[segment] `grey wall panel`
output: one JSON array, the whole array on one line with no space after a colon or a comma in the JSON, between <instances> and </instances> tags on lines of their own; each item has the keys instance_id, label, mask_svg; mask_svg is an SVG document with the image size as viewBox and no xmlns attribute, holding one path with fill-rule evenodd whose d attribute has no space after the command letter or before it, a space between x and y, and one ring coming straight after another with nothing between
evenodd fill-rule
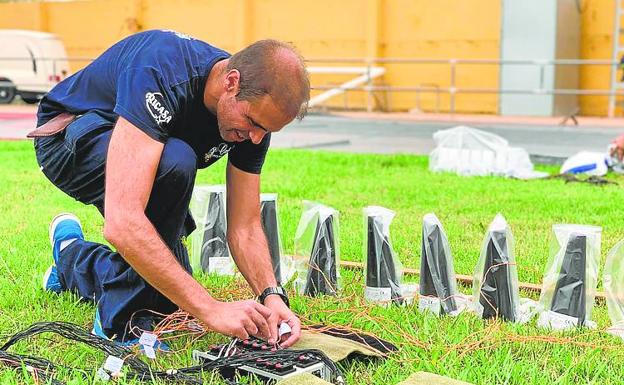
<instances>
[{"instance_id":1,"label":"grey wall panel","mask_svg":"<svg viewBox=\"0 0 624 385\"><path fill-rule=\"evenodd\" d=\"M580 57L580 16L579 3L575 0L559 0L557 6L557 22L556 59L576 59ZM580 70L579 66L571 65L559 65L555 67L555 80L554 87L558 89L579 89L579 74ZM576 111L578 107L578 97L575 95L555 95L553 115L568 115Z\"/></svg>"},{"instance_id":2,"label":"grey wall panel","mask_svg":"<svg viewBox=\"0 0 624 385\"><path fill-rule=\"evenodd\" d=\"M556 41L557 0L503 0L502 10L501 60L551 60L555 59ZM542 76L539 66L517 65L502 65L501 74L500 88L504 90L537 89L543 81L544 88L551 88L554 83L554 67L545 65ZM501 94L500 113L504 115L527 115L548 116L552 114L554 98L552 95L535 95Z\"/></svg>"}]
</instances>

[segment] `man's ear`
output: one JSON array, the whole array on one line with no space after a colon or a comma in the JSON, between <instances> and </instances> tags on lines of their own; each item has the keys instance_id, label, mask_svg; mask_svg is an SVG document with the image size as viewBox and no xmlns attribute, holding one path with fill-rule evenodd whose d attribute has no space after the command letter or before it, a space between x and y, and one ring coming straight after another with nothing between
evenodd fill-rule
<instances>
[{"instance_id":1,"label":"man's ear","mask_svg":"<svg viewBox=\"0 0 624 385\"><path fill-rule=\"evenodd\" d=\"M240 84L240 72L236 69L231 69L226 73L225 78L224 86L226 92L231 93L237 95L239 90Z\"/></svg>"}]
</instances>

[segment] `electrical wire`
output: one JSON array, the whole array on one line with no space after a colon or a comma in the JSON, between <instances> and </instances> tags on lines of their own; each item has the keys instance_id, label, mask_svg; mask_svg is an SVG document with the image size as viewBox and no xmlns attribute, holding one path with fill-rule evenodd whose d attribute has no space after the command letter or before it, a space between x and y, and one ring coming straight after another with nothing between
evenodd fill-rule
<instances>
[{"instance_id":1,"label":"electrical wire","mask_svg":"<svg viewBox=\"0 0 624 385\"><path fill-rule=\"evenodd\" d=\"M240 340L234 339L223 346L216 360L205 360L198 365L176 369L154 370L146 363L137 357L133 349L119 345L112 341L91 334L77 325L65 322L41 322L32 325L28 328L12 336L0 349L0 365L16 368L25 368L27 373L31 373L35 379L54 385L65 385L53 377L60 366L72 370L79 369L55 364L45 359L31 356L13 353L7 351L10 347L23 340L44 333L53 333L70 340L82 343L108 354L124 360L124 365L129 369L125 375L141 381L153 381L159 379L171 382L200 385L204 383L201 376L204 372L213 371L225 368L239 368L260 359L266 359L282 361L293 361L301 355L306 355L323 362L330 371L338 384L342 383L342 375L336 364L332 361L320 350L310 349L299 350L291 349L286 349L271 351L239 351L236 345ZM229 383L236 383L228 380Z\"/></svg>"}]
</instances>

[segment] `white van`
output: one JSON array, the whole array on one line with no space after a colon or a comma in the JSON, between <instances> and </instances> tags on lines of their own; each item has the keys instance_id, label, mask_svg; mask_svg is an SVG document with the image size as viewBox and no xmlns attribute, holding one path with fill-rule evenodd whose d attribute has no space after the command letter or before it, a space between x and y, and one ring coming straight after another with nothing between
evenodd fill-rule
<instances>
[{"instance_id":1,"label":"white van","mask_svg":"<svg viewBox=\"0 0 624 385\"><path fill-rule=\"evenodd\" d=\"M49 33L21 30L0 30L0 104L10 103L17 94L27 103L37 103L39 99L55 85L67 76L69 72L69 68L66 51L62 42L56 35Z\"/></svg>"}]
</instances>

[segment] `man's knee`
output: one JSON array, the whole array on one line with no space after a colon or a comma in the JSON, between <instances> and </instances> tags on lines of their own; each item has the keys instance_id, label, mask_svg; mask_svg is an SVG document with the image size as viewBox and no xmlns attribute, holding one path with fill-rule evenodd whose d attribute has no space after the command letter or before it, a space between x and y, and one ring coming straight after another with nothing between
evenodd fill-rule
<instances>
[{"instance_id":1,"label":"man's knee","mask_svg":"<svg viewBox=\"0 0 624 385\"><path fill-rule=\"evenodd\" d=\"M159 165L155 183L175 184L179 187L193 185L197 168L197 162L196 155L192 148L185 142L175 138L171 138L165 144Z\"/></svg>"}]
</instances>

